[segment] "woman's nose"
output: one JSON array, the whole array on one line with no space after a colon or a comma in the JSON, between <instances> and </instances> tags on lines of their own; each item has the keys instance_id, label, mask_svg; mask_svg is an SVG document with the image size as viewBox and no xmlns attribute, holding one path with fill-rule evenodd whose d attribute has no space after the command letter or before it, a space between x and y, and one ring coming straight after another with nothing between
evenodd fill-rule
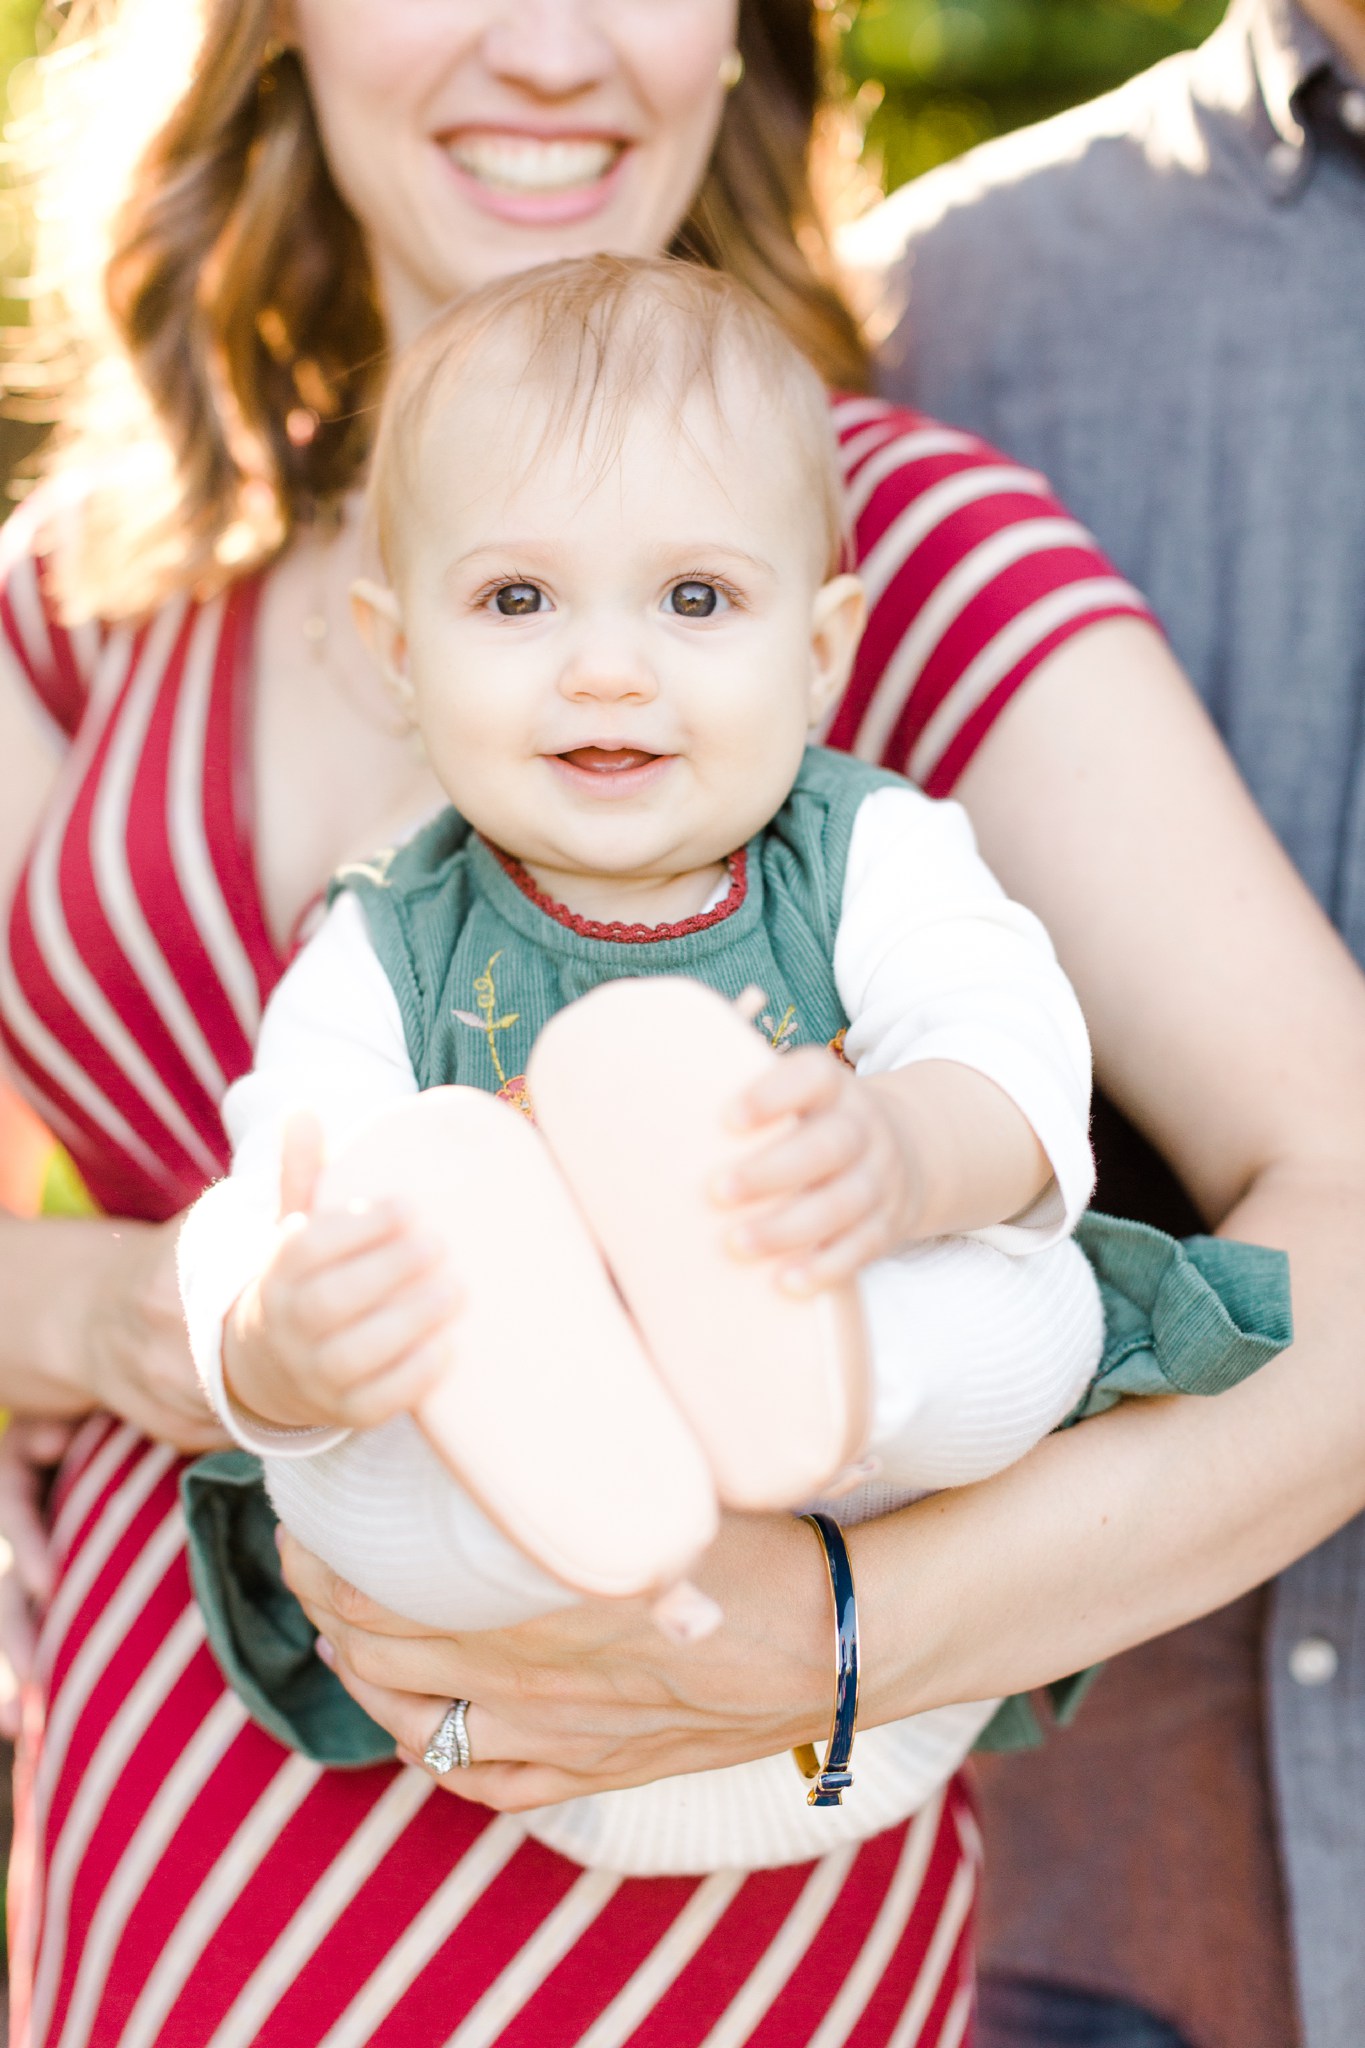
<instances>
[{"instance_id":1,"label":"woman's nose","mask_svg":"<svg viewBox=\"0 0 1365 2048\"><path fill-rule=\"evenodd\" d=\"M601 0L504 0L485 34L484 61L496 76L545 98L558 98L584 91L603 82L611 73L615 61L612 43L600 24Z\"/></svg>"}]
</instances>

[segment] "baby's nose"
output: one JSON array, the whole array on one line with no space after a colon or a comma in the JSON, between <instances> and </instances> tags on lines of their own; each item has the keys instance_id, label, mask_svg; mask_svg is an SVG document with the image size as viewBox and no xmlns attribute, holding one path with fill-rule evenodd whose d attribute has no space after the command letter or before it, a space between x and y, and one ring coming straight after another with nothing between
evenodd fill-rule
<instances>
[{"instance_id":1,"label":"baby's nose","mask_svg":"<svg viewBox=\"0 0 1365 2048\"><path fill-rule=\"evenodd\" d=\"M561 691L571 699L607 702L648 701L658 694L658 678L645 653L626 636L612 634L594 638L579 647L561 672Z\"/></svg>"}]
</instances>

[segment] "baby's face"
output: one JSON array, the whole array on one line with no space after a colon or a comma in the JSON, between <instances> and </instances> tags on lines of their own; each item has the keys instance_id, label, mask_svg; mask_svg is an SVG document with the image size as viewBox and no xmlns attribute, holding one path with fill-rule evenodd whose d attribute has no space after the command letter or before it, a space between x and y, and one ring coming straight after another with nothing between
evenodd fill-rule
<instances>
[{"instance_id":1,"label":"baby's face","mask_svg":"<svg viewBox=\"0 0 1365 2048\"><path fill-rule=\"evenodd\" d=\"M451 803L488 839L523 861L546 887L571 898L574 879L593 875L646 883L712 868L776 813L793 783L810 727L847 676L861 619L861 593L850 577L827 584L818 496L792 443L758 391L728 390L724 423L703 391L687 402L685 428L648 400L629 419L617 457L602 463L573 429L544 439L545 401L513 386L494 388L437 403L424 424L397 546L397 623L391 662Z\"/></svg>"}]
</instances>

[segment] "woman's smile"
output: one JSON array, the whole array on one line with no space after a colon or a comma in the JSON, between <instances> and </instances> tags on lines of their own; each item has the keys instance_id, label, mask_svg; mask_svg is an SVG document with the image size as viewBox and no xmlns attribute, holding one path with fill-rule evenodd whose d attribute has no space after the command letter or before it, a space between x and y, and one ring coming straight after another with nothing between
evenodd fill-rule
<instances>
[{"instance_id":1,"label":"woman's smile","mask_svg":"<svg viewBox=\"0 0 1365 2048\"><path fill-rule=\"evenodd\" d=\"M609 204L619 185L631 148L624 136L585 132L540 132L508 127L468 127L442 138L443 150L464 195L483 211L506 223L542 226L585 220Z\"/></svg>"}]
</instances>

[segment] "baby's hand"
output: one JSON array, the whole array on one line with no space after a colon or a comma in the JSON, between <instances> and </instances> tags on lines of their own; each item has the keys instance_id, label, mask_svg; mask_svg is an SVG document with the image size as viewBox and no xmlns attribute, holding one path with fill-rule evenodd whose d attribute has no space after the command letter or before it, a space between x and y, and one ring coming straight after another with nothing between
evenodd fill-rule
<instances>
[{"instance_id":1,"label":"baby's hand","mask_svg":"<svg viewBox=\"0 0 1365 2048\"><path fill-rule=\"evenodd\" d=\"M771 1138L727 1171L712 1192L724 1207L754 1206L729 1229L728 1242L738 1256L778 1256L783 1262L782 1285L803 1294L844 1281L869 1263L901 1247L912 1235L923 1197L914 1146L898 1119L893 1099L882 1092L875 1078L861 1079L823 1048L809 1047L788 1053L737 1105L733 1120L737 1129L756 1131L778 1125Z\"/></svg>"},{"instance_id":2,"label":"baby's hand","mask_svg":"<svg viewBox=\"0 0 1365 2048\"><path fill-rule=\"evenodd\" d=\"M225 1376L233 1400L260 1420L279 1426L371 1427L413 1407L437 1380L450 1357L449 1326L459 1298L439 1272L443 1247L420 1234L405 1211L389 1202L318 1213L312 1209L318 1164L318 1135L312 1119L297 1118L286 1133L279 1230L268 1264L236 1301L226 1321L223 1345Z\"/></svg>"}]
</instances>

